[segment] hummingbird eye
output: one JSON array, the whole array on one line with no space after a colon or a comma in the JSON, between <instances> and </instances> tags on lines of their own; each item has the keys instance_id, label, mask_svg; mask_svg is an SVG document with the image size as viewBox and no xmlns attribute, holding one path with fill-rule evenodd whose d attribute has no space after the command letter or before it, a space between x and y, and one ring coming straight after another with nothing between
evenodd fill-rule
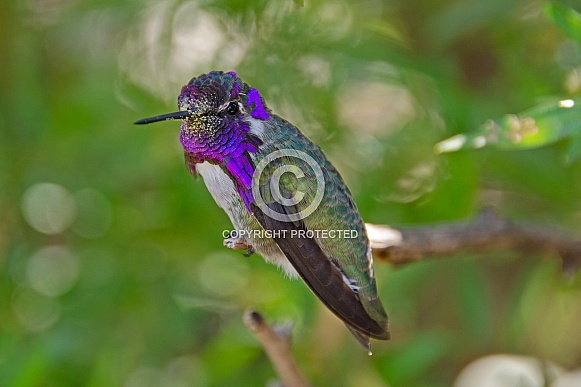
<instances>
[{"instance_id":1,"label":"hummingbird eye","mask_svg":"<svg viewBox=\"0 0 581 387\"><path fill-rule=\"evenodd\" d=\"M239 110L239 107L237 102L231 102L227 107L227 112L231 115L237 114Z\"/></svg>"}]
</instances>

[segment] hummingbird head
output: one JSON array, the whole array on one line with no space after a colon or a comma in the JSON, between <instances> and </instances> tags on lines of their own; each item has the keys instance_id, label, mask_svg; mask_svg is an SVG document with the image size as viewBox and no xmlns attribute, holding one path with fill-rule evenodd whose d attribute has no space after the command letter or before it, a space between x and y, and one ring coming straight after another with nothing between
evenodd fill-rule
<instances>
[{"instance_id":1,"label":"hummingbird head","mask_svg":"<svg viewBox=\"0 0 581 387\"><path fill-rule=\"evenodd\" d=\"M191 79L189 83L182 87L178 100L178 112L166 114L137 121L136 124L145 124L158 121L176 119L182 119L180 141L186 152L191 153L200 159L218 163L223 162L225 158L239 157L244 151L256 152L261 140L249 132L252 120L270 120L269 110L259 92L245 83L233 72L214 71Z\"/></svg>"}]
</instances>

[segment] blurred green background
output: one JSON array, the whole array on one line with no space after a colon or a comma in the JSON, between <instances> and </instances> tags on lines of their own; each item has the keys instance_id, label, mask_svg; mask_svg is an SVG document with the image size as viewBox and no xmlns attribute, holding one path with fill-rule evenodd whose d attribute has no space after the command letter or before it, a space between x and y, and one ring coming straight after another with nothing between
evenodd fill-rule
<instances>
[{"instance_id":1,"label":"blurred green background","mask_svg":"<svg viewBox=\"0 0 581 387\"><path fill-rule=\"evenodd\" d=\"M558 256L506 251L441 259L398 268L376 263L378 287L391 321L393 340L373 343L374 356L369 358L338 320L329 314L300 281L290 281L256 255L248 258L222 247L222 231L232 229L227 217L214 203L204 185L187 173L178 139L178 122L143 127L131 125L138 118L174 111L180 87L192 77L214 69L233 70L263 94L272 110L291 121L320 145L346 179L365 221L397 227L456 221L475 216L483 206L493 205L505 217L581 233L581 148L578 104L566 113L556 108L558 101L581 95L581 8L573 2L490 0L243 1L198 1L26 0L0 3L0 386L187 386L266 385L277 378L267 358L241 321L244 310L255 307L274 323L294 320L294 350L308 378L316 385L377 386L450 386L464 366L487 354L512 353L548 359L570 370L581 365L581 280L578 274L563 277ZM476 136L488 127L513 130L503 117L548 104L552 119L538 125L535 146L514 140L508 149L491 141L482 148L437 154L433 145L455 135Z\"/></svg>"}]
</instances>

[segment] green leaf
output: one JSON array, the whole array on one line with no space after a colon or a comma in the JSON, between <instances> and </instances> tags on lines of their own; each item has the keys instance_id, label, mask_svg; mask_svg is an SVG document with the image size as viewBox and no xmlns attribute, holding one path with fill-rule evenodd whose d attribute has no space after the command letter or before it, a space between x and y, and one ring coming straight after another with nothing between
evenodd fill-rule
<instances>
[{"instance_id":1,"label":"green leaf","mask_svg":"<svg viewBox=\"0 0 581 387\"><path fill-rule=\"evenodd\" d=\"M575 145L581 135L581 100L568 99L537 106L518 114L509 114L498 120L490 120L481 126L473 133L455 135L435 145L435 150L438 154L466 149L474 149L486 147L492 147L503 150L522 150L536 148L549 145L564 139L572 139L572 145L569 149L566 159L569 163L581 156L579 145Z\"/></svg>"},{"instance_id":2,"label":"green leaf","mask_svg":"<svg viewBox=\"0 0 581 387\"><path fill-rule=\"evenodd\" d=\"M549 3L546 8L546 12L556 26L562 30L566 35L580 43L581 43L581 14L573 9L561 4L555 3Z\"/></svg>"}]
</instances>

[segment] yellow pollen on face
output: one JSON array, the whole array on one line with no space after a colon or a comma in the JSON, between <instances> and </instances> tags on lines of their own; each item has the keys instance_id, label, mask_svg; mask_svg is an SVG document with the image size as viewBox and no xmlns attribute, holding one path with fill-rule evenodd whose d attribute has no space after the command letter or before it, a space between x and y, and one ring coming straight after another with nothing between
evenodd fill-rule
<instances>
[{"instance_id":1,"label":"yellow pollen on face","mask_svg":"<svg viewBox=\"0 0 581 387\"><path fill-rule=\"evenodd\" d=\"M219 126L220 119L213 115L194 115L185 119L186 126L190 131L200 133L214 134L217 130Z\"/></svg>"}]
</instances>

